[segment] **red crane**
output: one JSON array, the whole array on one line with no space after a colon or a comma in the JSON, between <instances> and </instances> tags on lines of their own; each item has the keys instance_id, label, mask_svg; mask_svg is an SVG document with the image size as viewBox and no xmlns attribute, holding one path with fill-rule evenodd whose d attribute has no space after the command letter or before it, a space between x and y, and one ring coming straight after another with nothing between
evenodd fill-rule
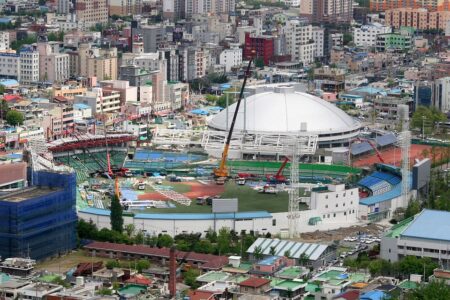
<instances>
[{"instance_id":1,"label":"red crane","mask_svg":"<svg viewBox=\"0 0 450 300\"><path fill-rule=\"evenodd\" d=\"M282 174L283 171L289 161L289 157L285 157L285 159L275 175L269 175L271 174L266 175L267 181L270 183L285 183L287 182L287 178L283 175Z\"/></svg>"},{"instance_id":2,"label":"red crane","mask_svg":"<svg viewBox=\"0 0 450 300\"><path fill-rule=\"evenodd\" d=\"M376 147L372 141L368 139L358 137L351 141L350 146L356 140L360 142L366 141L371 147L375 152L377 156L380 161L380 162L385 163L385 162L381 154L381 153ZM351 155L351 150L350 153Z\"/></svg>"}]
</instances>

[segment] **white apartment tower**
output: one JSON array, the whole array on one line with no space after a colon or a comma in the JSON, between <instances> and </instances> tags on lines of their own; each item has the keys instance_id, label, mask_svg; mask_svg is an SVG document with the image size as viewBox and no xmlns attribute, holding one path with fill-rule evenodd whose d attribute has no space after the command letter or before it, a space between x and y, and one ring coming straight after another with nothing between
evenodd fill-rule
<instances>
[{"instance_id":1,"label":"white apartment tower","mask_svg":"<svg viewBox=\"0 0 450 300\"><path fill-rule=\"evenodd\" d=\"M286 52L291 55L291 60L303 62L304 65L307 65L313 62L316 55L316 47L315 43L313 39L313 26L309 24L306 20L288 20L282 30L285 36L286 40Z\"/></svg>"},{"instance_id":2,"label":"white apartment tower","mask_svg":"<svg viewBox=\"0 0 450 300\"><path fill-rule=\"evenodd\" d=\"M382 25L378 23L368 25L364 25L358 28L355 27L353 30L353 40L356 46L361 47L376 47L377 36L381 34L391 33L392 30L391 27Z\"/></svg>"},{"instance_id":3,"label":"white apartment tower","mask_svg":"<svg viewBox=\"0 0 450 300\"><path fill-rule=\"evenodd\" d=\"M20 83L25 84L29 84L34 83L39 81L39 52L31 47L27 47L29 48L24 48L20 50L20 62L19 79Z\"/></svg>"},{"instance_id":4,"label":"white apartment tower","mask_svg":"<svg viewBox=\"0 0 450 300\"><path fill-rule=\"evenodd\" d=\"M9 49L10 44L9 33L8 31L3 31L1 32L0 33L0 51Z\"/></svg>"}]
</instances>

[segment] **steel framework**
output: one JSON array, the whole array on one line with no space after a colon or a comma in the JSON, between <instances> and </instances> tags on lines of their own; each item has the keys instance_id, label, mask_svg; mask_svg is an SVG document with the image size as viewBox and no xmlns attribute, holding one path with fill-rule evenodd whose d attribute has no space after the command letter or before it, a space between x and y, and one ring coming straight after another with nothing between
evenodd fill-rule
<instances>
[{"instance_id":1,"label":"steel framework","mask_svg":"<svg viewBox=\"0 0 450 300\"><path fill-rule=\"evenodd\" d=\"M237 132L232 137L230 148L230 152L242 154L281 155L292 156L292 145L299 144L297 155L309 155L314 154L317 148L318 136L310 134L303 134L299 135L294 133L290 134L260 133L253 134ZM223 131L217 131L207 130L201 131L169 129L156 129L154 133L152 142L156 145L197 145L202 147L208 152L221 152L226 141L227 132Z\"/></svg>"},{"instance_id":2,"label":"steel framework","mask_svg":"<svg viewBox=\"0 0 450 300\"><path fill-rule=\"evenodd\" d=\"M402 126L402 130L400 138L400 143L402 154L402 165L401 169L402 175L402 201L403 206L407 206L409 202L408 197L409 193L410 161L411 134L409 130L409 107L406 105L399 105L399 110L401 121Z\"/></svg>"}]
</instances>

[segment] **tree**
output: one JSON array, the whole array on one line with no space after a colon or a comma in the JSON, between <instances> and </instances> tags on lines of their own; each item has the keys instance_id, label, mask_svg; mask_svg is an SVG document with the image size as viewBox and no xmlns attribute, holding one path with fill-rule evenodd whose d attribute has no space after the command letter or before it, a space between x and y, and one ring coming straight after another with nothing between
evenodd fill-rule
<instances>
[{"instance_id":1,"label":"tree","mask_svg":"<svg viewBox=\"0 0 450 300\"><path fill-rule=\"evenodd\" d=\"M119 197L115 194L112 198L111 202L110 215L111 229L120 233L122 233L123 229L123 224L124 222L122 214L123 213L123 209L120 203Z\"/></svg>"},{"instance_id":2,"label":"tree","mask_svg":"<svg viewBox=\"0 0 450 300\"><path fill-rule=\"evenodd\" d=\"M118 261L114 260L109 260L108 262L107 260L106 267L108 269L118 268L120 267L120 263Z\"/></svg>"},{"instance_id":3,"label":"tree","mask_svg":"<svg viewBox=\"0 0 450 300\"><path fill-rule=\"evenodd\" d=\"M430 299L437 300L445 300L450 299L450 287L443 281L433 281L427 284L423 283L418 288L413 290L406 294L405 299L410 300L426 300Z\"/></svg>"},{"instance_id":4,"label":"tree","mask_svg":"<svg viewBox=\"0 0 450 300\"><path fill-rule=\"evenodd\" d=\"M254 249L253 255L256 260L259 260L263 258L263 254L262 249L260 246L256 246Z\"/></svg>"},{"instance_id":5,"label":"tree","mask_svg":"<svg viewBox=\"0 0 450 300\"><path fill-rule=\"evenodd\" d=\"M130 237L132 237L135 231L135 225L133 224L127 224L124 229L125 229L126 234Z\"/></svg>"},{"instance_id":6,"label":"tree","mask_svg":"<svg viewBox=\"0 0 450 300\"><path fill-rule=\"evenodd\" d=\"M194 249L195 252L209 254L214 252L214 248L210 241L208 240L200 240L196 245Z\"/></svg>"},{"instance_id":7,"label":"tree","mask_svg":"<svg viewBox=\"0 0 450 300\"><path fill-rule=\"evenodd\" d=\"M137 244L144 244L144 240L145 240L144 234L142 230L141 230L135 235L134 239L134 243Z\"/></svg>"},{"instance_id":8,"label":"tree","mask_svg":"<svg viewBox=\"0 0 450 300\"><path fill-rule=\"evenodd\" d=\"M412 128L417 128L421 130L424 128L425 134L430 134L434 130L437 123L442 122L446 120L446 115L434 107L430 107L419 106L414 113L412 117L411 124Z\"/></svg>"},{"instance_id":9,"label":"tree","mask_svg":"<svg viewBox=\"0 0 450 300\"><path fill-rule=\"evenodd\" d=\"M196 289L198 286L199 285L197 281L196 280L199 275L200 275L200 271L196 269L191 268L186 272L184 274L184 283L192 288L192 289Z\"/></svg>"},{"instance_id":10,"label":"tree","mask_svg":"<svg viewBox=\"0 0 450 300\"><path fill-rule=\"evenodd\" d=\"M78 237L81 239L96 239L98 232L98 230L95 224L94 224L91 219L89 222L87 222L81 219L80 218L77 223L77 229Z\"/></svg>"},{"instance_id":11,"label":"tree","mask_svg":"<svg viewBox=\"0 0 450 300\"><path fill-rule=\"evenodd\" d=\"M150 262L148 260L143 259L139 260L136 264L136 268L139 273L142 273L143 270L149 269L150 265Z\"/></svg>"},{"instance_id":12,"label":"tree","mask_svg":"<svg viewBox=\"0 0 450 300\"><path fill-rule=\"evenodd\" d=\"M309 260L309 256L307 254L303 253L302 253L299 258L299 262L301 266L305 266L306 264Z\"/></svg>"},{"instance_id":13,"label":"tree","mask_svg":"<svg viewBox=\"0 0 450 300\"><path fill-rule=\"evenodd\" d=\"M174 244L174 240L173 239L170 235L166 234L161 234L158 236L157 245L160 248L166 247L168 248L170 247Z\"/></svg>"},{"instance_id":14,"label":"tree","mask_svg":"<svg viewBox=\"0 0 450 300\"><path fill-rule=\"evenodd\" d=\"M6 117L6 121L9 125L13 126L22 125L24 120L23 114L18 111L14 110L11 110L7 112Z\"/></svg>"},{"instance_id":15,"label":"tree","mask_svg":"<svg viewBox=\"0 0 450 300\"><path fill-rule=\"evenodd\" d=\"M254 59L254 64L256 68L260 68L260 69L264 68L265 64L264 63L264 59L262 57L258 57Z\"/></svg>"},{"instance_id":16,"label":"tree","mask_svg":"<svg viewBox=\"0 0 450 300\"><path fill-rule=\"evenodd\" d=\"M270 252L269 250L270 255L275 256L276 252L276 247L275 246L271 246L270 248Z\"/></svg>"},{"instance_id":17,"label":"tree","mask_svg":"<svg viewBox=\"0 0 450 300\"><path fill-rule=\"evenodd\" d=\"M291 256L291 254L289 250L287 250L284 252L284 256L287 258L290 258Z\"/></svg>"},{"instance_id":18,"label":"tree","mask_svg":"<svg viewBox=\"0 0 450 300\"><path fill-rule=\"evenodd\" d=\"M227 254L230 251L231 237L229 229L225 227L224 227L220 229L219 232L217 240L219 255Z\"/></svg>"},{"instance_id":19,"label":"tree","mask_svg":"<svg viewBox=\"0 0 450 300\"><path fill-rule=\"evenodd\" d=\"M420 212L421 209L420 204L418 200L411 200L408 204L407 208L406 209L404 217L407 218L411 217L415 215Z\"/></svg>"}]
</instances>

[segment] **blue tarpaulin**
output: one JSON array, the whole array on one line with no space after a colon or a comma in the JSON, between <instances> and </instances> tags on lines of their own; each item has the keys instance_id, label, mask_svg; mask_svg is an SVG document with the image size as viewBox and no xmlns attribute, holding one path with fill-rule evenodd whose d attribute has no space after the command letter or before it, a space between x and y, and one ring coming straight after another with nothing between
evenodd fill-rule
<instances>
[{"instance_id":1,"label":"blue tarpaulin","mask_svg":"<svg viewBox=\"0 0 450 300\"><path fill-rule=\"evenodd\" d=\"M195 109L191 111L190 112L190 113L198 115L206 115L210 114L205 110L201 109Z\"/></svg>"}]
</instances>

